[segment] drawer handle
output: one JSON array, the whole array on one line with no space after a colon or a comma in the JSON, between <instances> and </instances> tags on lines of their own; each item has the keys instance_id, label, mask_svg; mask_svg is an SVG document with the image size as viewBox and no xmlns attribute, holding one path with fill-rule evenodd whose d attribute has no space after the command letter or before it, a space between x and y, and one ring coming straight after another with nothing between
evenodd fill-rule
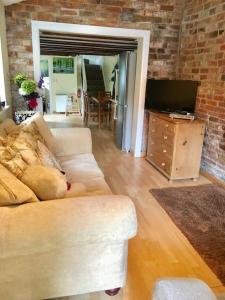
<instances>
[{"instance_id":1,"label":"drawer handle","mask_svg":"<svg viewBox=\"0 0 225 300\"><path fill-rule=\"evenodd\" d=\"M154 142L151 142L151 145L154 145Z\"/></svg>"},{"instance_id":2,"label":"drawer handle","mask_svg":"<svg viewBox=\"0 0 225 300\"><path fill-rule=\"evenodd\" d=\"M167 125L166 123L165 127L169 127L168 123Z\"/></svg>"},{"instance_id":3,"label":"drawer handle","mask_svg":"<svg viewBox=\"0 0 225 300\"><path fill-rule=\"evenodd\" d=\"M163 153L166 153L168 151L165 149L164 148Z\"/></svg>"},{"instance_id":4,"label":"drawer handle","mask_svg":"<svg viewBox=\"0 0 225 300\"><path fill-rule=\"evenodd\" d=\"M168 137L166 136L164 136L164 138L166 141Z\"/></svg>"},{"instance_id":5,"label":"drawer handle","mask_svg":"<svg viewBox=\"0 0 225 300\"><path fill-rule=\"evenodd\" d=\"M150 132L154 133L156 131L154 129Z\"/></svg>"},{"instance_id":6,"label":"drawer handle","mask_svg":"<svg viewBox=\"0 0 225 300\"><path fill-rule=\"evenodd\" d=\"M166 164L165 163L161 163L161 166L165 166Z\"/></svg>"}]
</instances>

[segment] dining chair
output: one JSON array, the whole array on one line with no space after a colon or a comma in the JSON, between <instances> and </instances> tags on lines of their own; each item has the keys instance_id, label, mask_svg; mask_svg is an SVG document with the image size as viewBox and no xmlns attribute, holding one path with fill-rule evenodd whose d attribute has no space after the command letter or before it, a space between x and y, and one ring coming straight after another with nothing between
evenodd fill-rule
<instances>
[{"instance_id":1,"label":"dining chair","mask_svg":"<svg viewBox=\"0 0 225 300\"><path fill-rule=\"evenodd\" d=\"M92 119L96 119L96 117L98 121L98 125L100 129L100 108L99 103L98 103L88 96L88 94L84 92L84 123L88 128L89 126L91 118Z\"/></svg>"},{"instance_id":2,"label":"dining chair","mask_svg":"<svg viewBox=\"0 0 225 300\"><path fill-rule=\"evenodd\" d=\"M100 117L104 118L105 116L108 125L109 124L110 124L113 116L112 101L111 101L112 99L111 92L104 91L100 91L98 94L98 97L101 103L101 112L102 116Z\"/></svg>"}]
</instances>

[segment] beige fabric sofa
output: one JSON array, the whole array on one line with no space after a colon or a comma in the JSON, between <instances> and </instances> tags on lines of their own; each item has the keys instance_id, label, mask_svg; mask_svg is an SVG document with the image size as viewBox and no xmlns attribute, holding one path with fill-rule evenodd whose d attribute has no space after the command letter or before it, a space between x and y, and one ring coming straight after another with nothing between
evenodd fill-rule
<instances>
[{"instance_id":1,"label":"beige fabric sofa","mask_svg":"<svg viewBox=\"0 0 225 300\"><path fill-rule=\"evenodd\" d=\"M92 153L92 143L89 129L81 128L60 128L52 130L56 144L55 152L63 168L69 175L75 189L76 185L82 188L75 197L24 204L16 206L0 207L0 299L9 300L27 300L52 298L111 289L124 286L126 279L128 240L135 236L137 228L136 215L134 205L128 197L119 195L112 195L109 187L105 181L103 173L99 168ZM6 125L2 124L0 128L0 135L2 128Z\"/></svg>"}]
</instances>

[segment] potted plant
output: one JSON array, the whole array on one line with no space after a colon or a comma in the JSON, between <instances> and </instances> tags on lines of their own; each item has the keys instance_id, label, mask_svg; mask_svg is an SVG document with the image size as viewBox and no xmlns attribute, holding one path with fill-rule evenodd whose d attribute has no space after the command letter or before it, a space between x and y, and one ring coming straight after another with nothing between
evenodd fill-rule
<instances>
[{"instance_id":1,"label":"potted plant","mask_svg":"<svg viewBox=\"0 0 225 300\"><path fill-rule=\"evenodd\" d=\"M35 81L31 79L28 79L26 75L22 73L19 73L15 76L14 81L18 88L19 94L23 97L26 102L28 110L34 110L38 105L37 99L41 96L40 95L38 89L39 86L41 89L41 78L39 81L38 86Z\"/></svg>"}]
</instances>

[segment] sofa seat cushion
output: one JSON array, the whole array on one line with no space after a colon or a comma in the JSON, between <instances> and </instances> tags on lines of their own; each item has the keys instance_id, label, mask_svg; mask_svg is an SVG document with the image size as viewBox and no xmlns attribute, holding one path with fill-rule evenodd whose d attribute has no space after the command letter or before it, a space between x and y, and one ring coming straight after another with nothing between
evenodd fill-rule
<instances>
[{"instance_id":1,"label":"sofa seat cushion","mask_svg":"<svg viewBox=\"0 0 225 300\"><path fill-rule=\"evenodd\" d=\"M73 182L71 185L70 191L69 189L64 197L68 198L84 196L104 195L108 195L112 194L112 193L109 187L105 181L104 178L100 177L98 178L92 179L85 182Z\"/></svg>"},{"instance_id":2,"label":"sofa seat cushion","mask_svg":"<svg viewBox=\"0 0 225 300\"><path fill-rule=\"evenodd\" d=\"M98 166L93 155L94 154L89 153L88 154L84 154L74 155L68 156L58 157L58 159L62 168L66 173L67 178L69 182L73 183L74 182L79 182L83 183L96 178L104 178L104 175Z\"/></svg>"}]
</instances>

